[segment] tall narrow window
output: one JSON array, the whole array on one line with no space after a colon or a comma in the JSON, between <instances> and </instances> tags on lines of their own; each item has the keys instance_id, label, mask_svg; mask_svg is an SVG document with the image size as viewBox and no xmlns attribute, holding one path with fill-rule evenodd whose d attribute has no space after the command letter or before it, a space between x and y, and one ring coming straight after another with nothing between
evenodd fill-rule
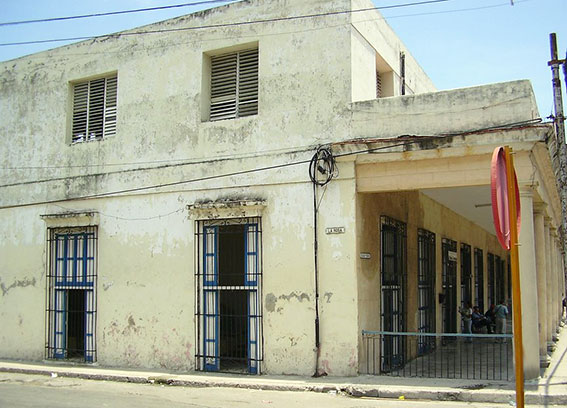
<instances>
[{"instance_id":1,"label":"tall narrow window","mask_svg":"<svg viewBox=\"0 0 567 408\"><path fill-rule=\"evenodd\" d=\"M74 83L73 89L72 132L72 143L101 139L108 136L116 134L117 102L117 74L88 81Z\"/></svg>"},{"instance_id":2,"label":"tall narrow window","mask_svg":"<svg viewBox=\"0 0 567 408\"><path fill-rule=\"evenodd\" d=\"M211 94L210 117L211 121L236 118L254 115L258 114L258 71L259 57L258 48L211 57Z\"/></svg>"},{"instance_id":3,"label":"tall narrow window","mask_svg":"<svg viewBox=\"0 0 567 408\"><path fill-rule=\"evenodd\" d=\"M496 256L495 259L495 299L497 303L505 300L506 293L505 286L505 261L498 256Z\"/></svg>"},{"instance_id":4,"label":"tall narrow window","mask_svg":"<svg viewBox=\"0 0 567 408\"><path fill-rule=\"evenodd\" d=\"M443 323L443 329L444 333L457 333L457 278L457 243L449 239L443 239L442 244L442 277L443 299L442 307ZM448 338L449 341L455 338Z\"/></svg>"},{"instance_id":5,"label":"tall narrow window","mask_svg":"<svg viewBox=\"0 0 567 408\"><path fill-rule=\"evenodd\" d=\"M421 333L434 333L436 329L435 308L435 290L436 272L435 267L436 263L435 250L436 241L435 234L429 231L420 228L418 231L418 331ZM422 355L432 351L435 347L435 337L427 336L420 336L418 339L418 353Z\"/></svg>"},{"instance_id":6,"label":"tall narrow window","mask_svg":"<svg viewBox=\"0 0 567 408\"><path fill-rule=\"evenodd\" d=\"M196 283L197 369L207 371L244 372L255 374L260 373L262 324L260 291L261 269L261 227L259 217L239 219L204 221L197 221L196 241L198 253L198 262L195 275Z\"/></svg>"},{"instance_id":7,"label":"tall narrow window","mask_svg":"<svg viewBox=\"0 0 567 408\"><path fill-rule=\"evenodd\" d=\"M404 332L406 326L405 322L406 252L406 224L388 217L382 216L381 221L381 325L383 331L394 332ZM406 342L403 336L390 335L382 337L381 352L381 371L386 372L400 368L405 364L406 356Z\"/></svg>"},{"instance_id":8,"label":"tall narrow window","mask_svg":"<svg viewBox=\"0 0 567 408\"><path fill-rule=\"evenodd\" d=\"M474 252L475 286L475 303L479 308L481 312L484 312L484 272L483 253L482 249L475 248Z\"/></svg>"},{"instance_id":9,"label":"tall narrow window","mask_svg":"<svg viewBox=\"0 0 567 408\"><path fill-rule=\"evenodd\" d=\"M461 307L465 307L468 301L472 305L472 275L471 260L472 262L471 253L471 246L462 242L460 246L461 254Z\"/></svg>"},{"instance_id":10,"label":"tall narrow window","mask_svg":"<svg viewBox=\"0 0 567 408\"><path fill-rule=\"evenodd\" d=\"M496 305L497 302L495 290L495 255L491 253L487 253L487 263L488 281L487 283L488 307L493 304Z\"/></svg>"},{"instance_id":11,"label":"tall narrow window","mask_svg":"<svg viewBox=\"0 0 567 408\"><path fill-rule=\"evenodd\" d=\"M49 259L49 266L47 278L47 305L46 358L74 360L89 362L96 362L96 343L95 338L96 316L96 227L49 229L48 235Z\"/></svg>"}]
</instances>

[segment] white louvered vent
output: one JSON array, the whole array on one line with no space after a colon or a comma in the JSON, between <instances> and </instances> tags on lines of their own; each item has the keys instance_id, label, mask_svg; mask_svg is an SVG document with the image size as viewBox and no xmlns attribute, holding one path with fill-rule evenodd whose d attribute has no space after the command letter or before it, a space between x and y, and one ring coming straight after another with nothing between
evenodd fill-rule
<instances>
[{"instance_id":1,"label":"white louvered vent","mask_svg":"<svg viewBox=\"0 0 567 408\"><path fill-rule=\"evenodd\" d=\"M73 106L72 143L76 143L86 141L100 139L107 136L114 135L116 131L117 97L117 74L112 76L79 83L75 84L73 90Z\"/></svg>"},{"instance_id":2,"label":"white louvered vent","mask_svg":"<svg viewBox=\"0 0 567 408\"><path fill-rule=\"evenodd\" d=\"M214 121L254 115L258 113L258 48L211 57L211 97L210 120Z\"/></svg>"}]
</instances>

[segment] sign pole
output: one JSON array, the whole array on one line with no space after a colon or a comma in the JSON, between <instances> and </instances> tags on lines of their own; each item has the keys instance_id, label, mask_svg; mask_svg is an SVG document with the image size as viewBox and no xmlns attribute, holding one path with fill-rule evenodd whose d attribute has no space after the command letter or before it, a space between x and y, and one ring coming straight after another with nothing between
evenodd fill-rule
<instances>
[{"instance_id":1,"label":"sign pole","mask_svg":"<svg viewBox=\"0 0 567 408\"><path fill-rule=\"evenodd\" d=\"M509 207L510 246L512 287L513 330L515 366L516 394L516 407L520 408L524 408L524 375L523 352L522 319L520 280L519 266L518 245L517 209L516 202L516 183L513 159L510 147L506 146L504 148L506 163L507 191Z\"/></svg>"}]
</instances>

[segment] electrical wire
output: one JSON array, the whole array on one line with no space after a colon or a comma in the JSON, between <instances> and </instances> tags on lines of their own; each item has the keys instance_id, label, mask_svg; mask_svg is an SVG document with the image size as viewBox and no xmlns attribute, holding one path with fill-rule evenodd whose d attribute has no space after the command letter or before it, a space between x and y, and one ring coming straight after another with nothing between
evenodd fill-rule
<instances>
[{"instance_id":1,"label":"electrical wire","mask_svg":"<svg viewBox=\"0 0 567 408\"><path fill-rule=\"evenodd\" d=\"M243 159L260 156L265 156L277 154L294 154L307 151L311 151L314 145L304 145L295 147L255 151L252 153L233 155L226 154L222 155L217 155L212 159L206 159L201 157L174 159L135 162L115 163L82 164L72 165L33 166L0 167L0 171L5 170L32 170L71 169L83 169L99 167L134 166L157 164L168 164L172 166L178 166L194 164L202 164L221 161L229 159L230 160ZM141 168L131 169L133 170L144 170L160 168L160 167Z\"/></svg>"},{"instance_id":2,"label":"electrical wire","mask_svg":"<svg viewBox=\"0 0 567 408\"><path fill-rule=\"evenodd\" d=\"M76 201L124 195L123 194L139 192L181 185L230 177L241 175L252 174L258 172L281 169L304 164L312 164L313 158L310 159L278 164L250 169L220 174L173 182L131 188L87 195L29 203L22 203L4 206L0 206L0 209L14 208L49 204L72 201ZM403 147L423 142L428 139L442 140L446 138L498 130L518 128L530 126L541 123L541 118L532 120L505 124L496 126L466 131L440 135L413 135L414 139L396 143L391 143L386 146L382 146L338 154L333 155L334 158L349 156L368 153L372 153L397 147ZM360 140L359 143L370 143L370 141ZM387 141L400 139L398 138L392 138ZM358 142L353 139L352 143ZM380 142L386 142L384 139Z\"/></svg>"},{"instance_id":3,"label":"electrical wire","mask_svg":"<svg viewBox=\"0 0 567 408\"><path fill-rule=\"evenodd\" d=\"M309 173L312 183L318 186L324 186L329 183L331 179L338 176L338 170L336 166L335 160L331 151L328 147L319 147L310 162ZM323 175L323 179L320 178L319 174Z\"/></svg>"},{"instance_id":4,"label":"electrical wire","mask_svg":"<svg viewBox=\"0 0 567 408\"><path fill-rule=\"evenodd\" d=\"M71 16L46 18L40 19L5 22L0 22L0 27L5 26L10 26L26 24L60 21L79 19L117 15L153 11L170 9L188 7L207 4L218 3L224 3L233 2L236 0L208 0L174 5L153 7L137 9L124 10L118 11L97 13Z\"/></svg>"},{"instance_id":5,"label":"electrical wire","mask_svg":"<svg viewBox=\"0 0 567 408\"><path fill-rule=\"evenodd\" d=\"M278 22L341 15L370 11L399 8L447 2L456 0L426 0L422 1L388 6L375 7L353 10L348 10L292 16L239 22L207 25L192 27L182 27L166 29L131 32L125 32L95 36L84 36L39 40L5 43L0 43L0 46L10 46L21 45L40 44L54 42L76 41L87 40L95 40L131 36L190 31L206 29L223 28L266 23Z\"/></svg>"},{"instance_id":6,"label":"electrical wire","mask_svg":"<svg viewBox=\"0 0 567 408\"><path fill-rule=\"evenodd\" d=\"M96 213L102 216L109 218L127 221L147 221L157 219L165 218L170 216L181 212L185 210L185 206L178 209L165 214L155 215L157 216L143 217L138 217L132 218L122 217L101 212L97 210ZM70 212L78 210L76 209L72 209L55 204L51 204L56 207Z\"/></svg>"}]
</instances>

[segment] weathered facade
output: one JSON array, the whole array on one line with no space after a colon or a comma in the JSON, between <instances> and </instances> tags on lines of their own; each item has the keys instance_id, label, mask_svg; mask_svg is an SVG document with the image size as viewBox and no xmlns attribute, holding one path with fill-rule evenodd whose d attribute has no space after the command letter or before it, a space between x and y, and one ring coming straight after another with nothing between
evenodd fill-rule
<instances>
[{"instance_id":1,"label":"weathered facade","mask_svg":"<svg viewBox=\"0 0 567 408\"><path fill-rule=\"evenodd\" d=\"M1 182L0 189L0 325L0 358L78 360L110 366L311 375L316 370L333 375L357 375L366 362L361 330L382 330L385 299L385 236L404 236L405 251L389 254L402 262L403 285L399 285L403 325L396 330L418 331L420 323L418 248L427 236L435 253L429 306L435 330L459 330L456 309L451 312L436 299L443 291L441 273L447 253L456 254L455 267L459 272L469 258L470 278L480 283L476 301L487 304L508 296L507 255L498 245L490 219L490 158L495 146L507 144L514 148L522 201L521 268L523 290L526 372L533 377L559 322L559 308L564 282L556 229L560 222L559 200L548 142L554 137L551 127L537 123L538 114L530 84L526 80L439 93L380 15L368 0L250 1L241 2L2 63L0 80ZM331 182L315 188L310 178L309 162L320 145L334 157L319 162ZM489 285L486 265L499 259L498 289ZM452 307L462 304L468 291L457 290ZM457 272L454 285L460 288L464 281Z\"/></svg>"}]
</instances>

